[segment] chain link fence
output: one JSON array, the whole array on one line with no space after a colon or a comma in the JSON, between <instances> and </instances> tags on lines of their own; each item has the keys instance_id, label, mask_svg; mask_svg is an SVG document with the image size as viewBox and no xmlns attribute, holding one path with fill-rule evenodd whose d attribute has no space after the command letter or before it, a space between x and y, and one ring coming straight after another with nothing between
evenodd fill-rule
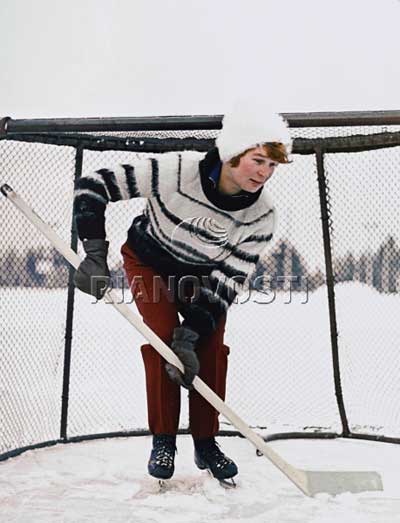
<instances>
[{"instance_id":1,"label":"chain link fence","mask_svg":"<svg viewBox=\"0 0 400 523\"><path fill-rule=\"evenodd\" d=\"M269 436L279 433L328 433L400 439L397 377L400 370L397 342L400 330L395 320L400 302L398 295L400 280L400 231L395 215L400 191L398 167L400 158L400 127L364 127L356 128L311 128L293 129L295 144L291 165L280 166L267 186L278 211L278 228L273 246L257 268L252 292L233 305L228 316L226 342L231 348L226 402L252 426ZM92 298L68 287L71 276L67 263L4 197L0 202L1 236L0 285L1 300L0 435L0 457L6 457L22 448L53 441L112 433L139 433L147 428L144 371L139 349L144 340L107 302L94 303ZM129 162L138 155L159 155L165 150L191 147L204 151L212 145L217 130L162 133L153 132L8 134L0 140L0 181L11 185L68 244L73 244L72 209L74 179L87 171ZM135 309L122 270L120 251L132 219L145 208L144 198L109 204L106 213L107 236L111 243L109 262L122 299ZM187 428L187 406L182 402L181 429ZM363 136L362 147L354 138L357 134ZM230 425L222 420L222 429L233 430ZM78 157L82 153L82 174ZM69 332L67 317L72 320Z\"/></svg>"}]
</instances>

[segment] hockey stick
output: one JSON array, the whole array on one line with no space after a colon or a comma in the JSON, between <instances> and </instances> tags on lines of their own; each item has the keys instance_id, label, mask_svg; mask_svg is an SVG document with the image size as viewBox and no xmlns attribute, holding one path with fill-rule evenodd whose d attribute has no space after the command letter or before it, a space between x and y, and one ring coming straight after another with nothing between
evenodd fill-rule
<instances>
[{"instance_id":1,"label":"hockey stick","mask_svg":"<svg viewBox=\"0 0 400 523\"><path fill-rule=\"evenodd\" d=\"M277 453L255 432L196 375L193 383L194 387L210 404L236 427L243 435L305 494L309 496L313 496L319 493L328 493L334 495L346 492L357 492L383 490L381 477L376 471L311 471L296 468L287 462ZM73 267L77 268L81 261L80 257L63 241L49 225L45 223L11 187L6 184L0 187L1 191L50 242L66 259ZM144 323L140 317L132 312L126 304L119 303L119 296L112 290L108 290L106 294L109 301L149 342L163 357L167 361L179 368L183 373L183 366L172 350Z\"/></svg>"}]
</instances>

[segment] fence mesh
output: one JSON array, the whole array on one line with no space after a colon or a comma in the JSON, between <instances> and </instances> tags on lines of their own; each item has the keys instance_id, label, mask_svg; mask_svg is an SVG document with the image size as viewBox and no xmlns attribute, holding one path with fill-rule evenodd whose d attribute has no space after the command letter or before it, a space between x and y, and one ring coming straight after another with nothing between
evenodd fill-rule
<instances>
[{"instance_id":1,"label":"fence mesh","mask_svg":"<svg viewBox=\"0 0 400 523\"><path fill-rule=\"evenodd\" d=\"M59 438L67 295L68 271L67 265L42 236L16 209L2 198L0 206L1 234L1 298L0 408L0 452ZM53 148L42 144L13 142L2 140L0 144L0 176L2 181L10 183L45 220L55 228L62 238L69 242L72 216L71 201L73 190L73 177L75 162L75 149L70 147Z\"/></svg>"},{"instance_id":2,"label":"fence mesh","mask_svg":"<svg viewBox=\"0 0 400 523\"><path fill-rule=\"evenodd\" d=\"M336 285L335 290L343 387L347 413L351 430L358 433L383 433L400 434L400 411L396 406L399 395L398 378L400 372L398 315L400 311L400 228L395 216L396 203L400 196L399 170L400 160L400 147L390 149L351 154L326 155L325 164L330 191L329 196L333 223L332 244Z\"/></svg>"},{"instance_id":3,"label":"fence mesh","mask_svg":"<svg viewBox=\"0 0 400 523\"><path fill-rule=\"evenodd\" d=\"M231 348L227 401L250 425L265 428L266 432L323 431L341 432L342 427L336 402L320 202L315 155L294 154L292 164L280 167L267 186L278 209L279 225L272 248L259 265L256 276L263 275L267 283L233 305L228 317L226 342ZM400 267L399 231L395 215L398 187L399 146L373 151L325 155L331 227L341 377L346 411L352 432L400 437L396 376L400 364L396 348L400 330L394 320L399 303L398 294ZM1 233L0 288L1 296L0 453L59 437L67 298L68 266L31 225L3 198L0 203ZM144 374L139 349L144 340L107 302L95 303L92 298L76 291L74 303L68 421L68 437L147 428ZM32 134L29 141L14 141L11 136L0 141L0 181L12 186L63 239L70 243L76 147L35 142ZM111 243L109 262L115 279L121 280L121 300L132 301L123 276L120 250L133 217L144 209L145 199L109 204L106 215L107 235ZM107 150L102 151L85 149L83 153L83 172L124 162L128 163L138 152ZM306 138L331 136L332 129L294 129L293 136ZM336 136L350 136L355 130L333 128ZM127 139L149 137L147 133L122 133ZM184 401L180 427L187 427L187 409ZM215 138L217 131L197 132L200 138ZM374 127L355 134L372 134L385 129ZM173 138L189 135L175 131Z\"/></svg>"}]
</instances>

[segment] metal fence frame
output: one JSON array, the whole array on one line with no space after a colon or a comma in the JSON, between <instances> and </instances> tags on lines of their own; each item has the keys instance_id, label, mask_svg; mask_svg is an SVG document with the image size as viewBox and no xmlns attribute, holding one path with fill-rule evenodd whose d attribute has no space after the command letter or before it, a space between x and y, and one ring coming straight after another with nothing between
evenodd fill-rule
<instances>
[{"instance_id":1,"label":"metal fence frame","mask_svg":"<svg viewBox=\"0 0 400 523\"><path fill-rule=\"evenodd\" d=\"M178 138L122 138L106 134L111 132L158 131L217 130L221 128L222 115L212 116L170 116L118 118L24 119L14 120L9 117L0 119L0 140L32 142L74 147L76 151L74 182L81 176L84 150L112 150L158 153L173 150L189 150L206 151L214 145L214 139ZM335 438L339 437L396 443L400 443L400 438L393 438L384 436L352 433L348 425L341 384L335 299L335 277L332 259L331 235L331 219L327 194L327 184L324 166L324 155L329 152L353 152L400 146L400 131L390 132L385 132L368 135L356 135L349 137L321 138L316 139L294 138L293 154L315 155L317 168L329 311L331 348L336 400L342 425L342 433L323 432L311 433L292 432L267 436L266 440L298 438ZM24 451L53 445L109 437L120 437L149 435L145 430L116 432L68 437L68 409L74 302L73 267L69 271L65 330L64 367L59 439L53 440L15 449L0 455L0 461L20 454ZM376 111L372 112L310 113L293 113L283 114L291 127L296 128L378 125L383 127L400 124L400 111ZM76 251L78 240L77 234L71 223L71 248ZM235 431L221 431L220 435L241 435ZM101 135L79 134L91 132L105 133ZM186 429L180 433L189 433Z\"/></svg>"}]
</instances>

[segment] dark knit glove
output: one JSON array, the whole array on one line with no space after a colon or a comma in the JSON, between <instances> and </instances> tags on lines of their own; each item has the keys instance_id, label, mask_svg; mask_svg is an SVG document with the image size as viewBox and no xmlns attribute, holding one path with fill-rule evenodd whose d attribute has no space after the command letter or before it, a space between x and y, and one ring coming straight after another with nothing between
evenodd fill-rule
<instances>
[{"instance_id":1,"label":"dark knit glove","mask_svg":"<svg viewBox=\"0 0 400 523\"><path fill-rule=\"evenodd\" d=\"M184 367L184 374L181 373L178 368L166 362L165 368L171 380L179 385L189 389L193 388L192 383L194 378L198 373L200 369L200 366L198 358L195 352L195 346L199 336L196 332L186 327L175 327L173 335L173 340L171 344L171 348L181 361Z\"/></svg>"},{"instance_id":2,"label":"dark knit glove","mask_svg":"<svg viewBox=\"0 0 400 523\"><path fill-rule=\"evenodd\" d=\"M83 247L87 256L80 264L74 276L74 283L80 290L95 297L99 300L103 297L108 287L110 280L110 272L107 263L107 258L109 242L101 239L91 239L83 241Z\"/></svg>"}]
</instances>

